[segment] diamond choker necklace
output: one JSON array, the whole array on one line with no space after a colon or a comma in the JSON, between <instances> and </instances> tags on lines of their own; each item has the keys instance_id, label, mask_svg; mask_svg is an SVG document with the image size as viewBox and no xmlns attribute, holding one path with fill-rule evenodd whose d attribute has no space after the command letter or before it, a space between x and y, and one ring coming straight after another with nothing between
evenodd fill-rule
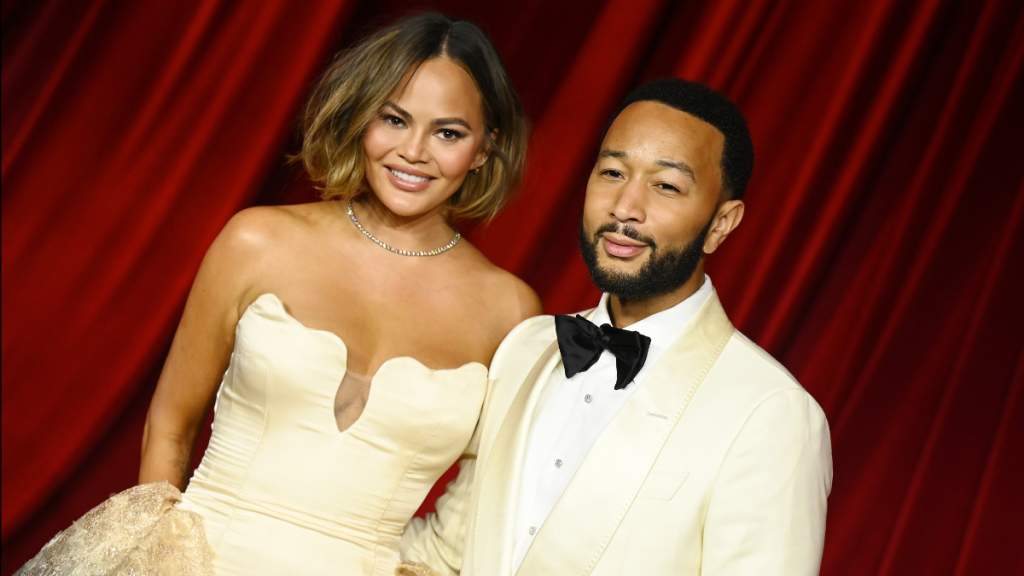
<instances>
[{"instance_id":1,"label":"diamond choker necklace","mask_svg":"<svg viewBox=\"0 0 1024 576\"><path fill-rule=\"evenodd\" d=\"M455 246L461 238L461 234L458 230L453 228L455 235L454 239L443 247L437 249L426 251L414 251L400 250L385 243L374 236L362 227L354 213L351 200L349 200L347 206L347 212L352 221L360 232L379 246L394 253L405 256L430 256L437 255L449 250Z\"/></svg>"}]
</instances>

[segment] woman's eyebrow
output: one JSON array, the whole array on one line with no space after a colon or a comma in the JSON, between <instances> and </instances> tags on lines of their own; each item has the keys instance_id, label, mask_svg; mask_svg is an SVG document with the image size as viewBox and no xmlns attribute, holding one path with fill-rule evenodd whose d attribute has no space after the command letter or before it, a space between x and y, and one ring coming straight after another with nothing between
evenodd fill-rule
<instances>
[{"instance_id":1,"label":"woman's eyebrow","mask_svg":"<svg viewBox=\"0 0 1024 576\"><path fill-rule=\"evenodd\" d=\"M384 106L392 108L395 112L406 119L409 119L413 116L406 110L392 101L385 101Z\"/></svg>"},{"instance_id":2,"label":"woman's eyebrow","mask_svg":"<svg viewBox=\"0 0 1024 576\"><path fill-rule=\"evenodd\" d=\"M471 126L464 120L460 118L456 117L449 117L447 118L441 118L435 119L431 121L431 125L434 126L449 125L453 124L461 126L468 130L472 130Z\"/></svg>"},{"instance_id":3,"label":"woman's eyebrow","mask_svg":"<svg viewBox=\"0 0 1024 576\"><path fill-rule=\"evenodd\" d=\"M438 126L455 124L463 127L471 132L472 128L468 122L461 118L455 117L433 119L430 123L433 126ZM406 110L397 104L391 101L386 101L384 105L393 109L398 114L404 117L404 119L408 120L412 119L412 115Z\"/></svg>"}]
</instances>

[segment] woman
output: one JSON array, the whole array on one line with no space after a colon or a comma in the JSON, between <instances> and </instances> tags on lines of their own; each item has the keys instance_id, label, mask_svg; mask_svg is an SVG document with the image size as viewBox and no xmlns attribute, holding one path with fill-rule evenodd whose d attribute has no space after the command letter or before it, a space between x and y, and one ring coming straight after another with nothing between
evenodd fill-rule
<instances>
[{"instance_id":1,"label":"woman","mask_svg":"<svg viewBox=\"0 0 1024 576\"><path fill-rule=\"evenodd\" d=\"M308 105L302 159L327 201L300 206L251 208L236 215L214 242L201 265L149 410L143 441L140 486L111 498L52 541L22 573L64 573L87 566L90 573L182 573L215 574L392 574L398 561L398 542L403 528L433 484L468 444L486 394L487 366L501 338L517 323L540 312L538 297L523 282L493 265L450 226L453 219L489 219L502 207L521 178L527 135L523 111L491 42L475 24L426 13L396 23L347 52L331 66ZM211 404L216 406L213 435L201 464L190 481L186 478L195 440Z\"/></svg>"}]
</instances>

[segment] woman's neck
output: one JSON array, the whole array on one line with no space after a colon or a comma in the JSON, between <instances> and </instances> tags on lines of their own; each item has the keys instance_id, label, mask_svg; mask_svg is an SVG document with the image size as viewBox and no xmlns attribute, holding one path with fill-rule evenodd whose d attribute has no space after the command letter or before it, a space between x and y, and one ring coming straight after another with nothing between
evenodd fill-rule
<instances>
[{"instance_id":1,"label":"woman's neck","mask_svg":"<svg viewBox=\"0 0 1024 576\"><path fill-rule=\"evenodd\" d=\"M374 193L368 191L352 201L353 210L362 227L387 244L406 250L430 250L451 242L454 235L453 228L445 217L447 206L443 204L426 213L407 216L396 214L380 201Z\"/></svg>"}]
</instances>

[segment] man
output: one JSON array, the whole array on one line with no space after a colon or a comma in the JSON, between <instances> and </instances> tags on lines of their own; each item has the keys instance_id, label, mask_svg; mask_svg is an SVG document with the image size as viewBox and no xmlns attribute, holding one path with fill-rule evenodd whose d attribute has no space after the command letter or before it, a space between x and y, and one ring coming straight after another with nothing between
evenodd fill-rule
<instances>
[{"instance_id":1,"label":"man","mask_svg":"<svg viewBox=\"0 0 1024 576\"><path fill-rule=\"evenodd\" d=\"M579 246L596 285L605 293L597 307L578 318L564 316L531 318L515 329L501 345L490 366L492 386L477 430L459 476L438 503L438 513L408 526L403 541L403 556L446 572L477 576L590 574L785 575L818 574L823 544L826 506L832 475L828 426L820 407L780 364L732 327L704 270L704 262L741 222L744 210L742 197L752 169L753 147L743 116L727 98L699 84L665 78L648 84L627 97L608 128L588 184Z\"/></svg>"}]
</instances>

